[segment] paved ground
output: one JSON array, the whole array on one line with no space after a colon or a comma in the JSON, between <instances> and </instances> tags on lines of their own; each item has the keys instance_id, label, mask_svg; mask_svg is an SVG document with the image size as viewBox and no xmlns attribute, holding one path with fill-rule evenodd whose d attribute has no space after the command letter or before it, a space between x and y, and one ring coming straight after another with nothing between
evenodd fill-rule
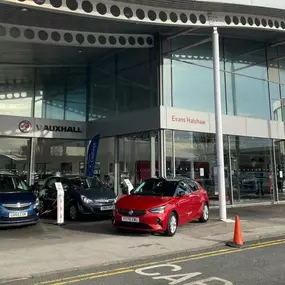
<instances>
[{"instance_id":1,"label":"paved ground","mask_svg":"<svg viewBox=\"0 0 285 285\"><path fill-rule=\"evenodd\" d=\"M84 285L98 284L105 285L137 285L148 284L153 285L166 284L173 285L177 284L186 285L229 285L233 284L238 285L264 285L262 284L279 285L284 284L285 272L284 273L285 238L277 240L270 240L259 242L253 242L240 249L235 249L227 247L217 247L210 250L188 253L182 253L175 255L162 256L154 258L88 269L71 272L50 275L27 280L21 280L13 282L9 285L63 285L67 284Z\"/></svg>"},{"instance_id":2,"label":"paved ground","mask_svg":"<svg viewBox=\"0 0 285 285\"><path fill-rule=\"evenodd\" d=\"M70 223L63 227L55 226L51 220L44 220L38 225L34 227L0 230L0 278L5 284L7 279L13 279L21 277L29 277L56 271L63 271L112 263L159 255L196 250L216 246L232 239L233 233L233 224L220 222L218 218L218 212L213 209L211 220L205 224L194 222L180 228L177 234L172 239L162 236L134 233L118 234L110 225L110 221L90 221ZM229 217L233 218L237 213L241 217L244 240L258 240L270 236L280 236L285 234L285 205L276 205L274 206L258 206L247 208L241 208L229 209Z\"/></svg>"}]
</instances>

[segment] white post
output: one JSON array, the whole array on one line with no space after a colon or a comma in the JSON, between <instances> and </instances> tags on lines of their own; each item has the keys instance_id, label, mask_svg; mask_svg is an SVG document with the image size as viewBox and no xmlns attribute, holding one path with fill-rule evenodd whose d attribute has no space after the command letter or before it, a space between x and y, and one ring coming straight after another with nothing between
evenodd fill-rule
<instances>
[{"instance_id":1,"label":"white post","mask_svg":"<svg viewBox=\"0 0 285 285\"><path fill-rule=\"evenodd\" d=\"M219 202L220 220L227 220L226 199L225 183L224 170L224 160L223 141L222 118L221 96L220 77L220 67L219 44L219 36L218 32L217 27L213 27L213 40L212 44L213 50L213 66L214 86L215 108L215 115L216 137L216 142L217 164L217 174L218 182Z\"/></svg>"},{"instance_id":2,"label":"white post","mask_svg":"<svg viewBox=\"0 0 285 285\"><path fill-rule=\"evenodd\" d=\"M150 175L151 178L156 177L156 150L155 148L156 144L155 139L156 137L154 132L150 132Z\"/></svg>"},{"instance_id":3,"label":"white post","mask_svg":"<svg viewBox=\"0 0 285 285\"><path fill-rule=\"evenodd\" d=\"M63 225L64 223L64 190L61 182L56 182L55 184L57 192L57 225Z\"/></svg>"}]
</instances>

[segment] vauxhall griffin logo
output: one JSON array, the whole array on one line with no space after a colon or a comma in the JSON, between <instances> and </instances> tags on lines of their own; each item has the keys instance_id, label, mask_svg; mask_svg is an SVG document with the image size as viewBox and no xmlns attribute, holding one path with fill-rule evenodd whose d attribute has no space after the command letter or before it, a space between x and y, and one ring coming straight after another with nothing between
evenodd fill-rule
<instances>
[{"instance_id":1,"label":"vauxhall griffin logo","mask_svg":"<svg viewBox=\"0 0 285 285\"><path fill-rule=\"evenodd\" d=\"M20 122L18 128L19 126L19 130L23 133L27 133L31 130L32 126L30 122L26 120L24 120Z\"/></svg>"}]
</instances>

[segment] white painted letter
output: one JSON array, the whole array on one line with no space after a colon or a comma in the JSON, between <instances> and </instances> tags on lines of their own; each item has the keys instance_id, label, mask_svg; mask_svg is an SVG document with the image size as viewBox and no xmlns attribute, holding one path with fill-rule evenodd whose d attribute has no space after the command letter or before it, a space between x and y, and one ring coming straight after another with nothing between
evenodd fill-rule
<instances>
[{"instance_id":1,"label":"white painted letter","mask_svg":"<svg viewBox=\"0 0 285 285\"><path fill-rule=\"evenodd\" d=\"M201 274L200 272L195 272L193 273L180 274L174 275L162 276L158 277L154 277L152 278L157 280L160 279L164 279L172 282L168 283L170 285L175 285L179 283L183 282L191 278ZM179 277L181 278L178 278Z\"/></svg>"},{"instance_id":2,"label":"white painted letter","mask_svg":"<svg viewBox=\"0 0 285 285\"><path fill-rule=\"evenodd\" d=\"M221 282L221 285L232 285L234 284L230 281L226 280L216 277L212 277L207 279L191 282L183 285L210 285L210 282L214 281L218 281Z\"/></svg>"},{"instance_id":3,"label":"white painted letter","mask_svg":"<svg viewBox=\"0 0 285 285\"><path fill-rule=\"evenodd\" d=\"M136 273L141 275L148 276L157 276L161 274L159 273L148 273L144 272L145 270L154 269L152 268L167 267L172 267L171 271L176 272L176 271L180 271L182 268L180 266L172 264L161 264L157 265L141 268L135 270Z\"/></svg>"}]
</instances>

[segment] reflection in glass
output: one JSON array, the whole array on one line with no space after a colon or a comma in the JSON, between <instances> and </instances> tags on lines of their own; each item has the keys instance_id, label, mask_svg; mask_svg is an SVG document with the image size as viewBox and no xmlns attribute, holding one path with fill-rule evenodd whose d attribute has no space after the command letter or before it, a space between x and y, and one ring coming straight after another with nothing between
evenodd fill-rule
<instances>
[{"instance_id":1,"label":"reflection in glass","mask_svg":"<svg viewBox=\"0 0 285 285\"><path fill-rule=\"evenodd\" d=\"M19 175L22 179L27 180L27 176L29 167L30 145L30 140L18 138L0 138L0 171L8 171L13 173Z\"/></svg>"},{"instance_id":2,"label":"reflection in glass","mask_svg":"<svg viewBox=\"0 0 285 285\"><path fill-rule=\"evenodd\" d=\"M226 78L226 84L228 104L228 114L233 115L259 118L264 119L270 119L269 96L268 92L267 73L266 52L264 43L255 42L237 39L230 39L224 38L225 60L226 58L225 64L227 73Z\"/></svg>"},{"instance_id":3,"label":"reflection in glass","mask_svg":"<svg viewBox=\"0 0 285 285\"><path fill-rule=\"evenodd\" d=\"M246 137L231 136L230 142L231 152L232 179L233 183L233 197L236 202L248 202L246 201L260 202L260 200L269 200L273 199L272 163L272 147L271 140L269 139Z\"/></svg>"},{"instance_id":4,"label":"reflection in glass","mask_svg":"<svg viewBox=\"0 0 285 285\"><path fill-rule=\"evenodd\" d=\"M82 121L86 121L86 68L36 68L36 80L35 103L35 117L53 119Z\"/></svg>"},{"instance_id":5,"label":"reflection in glass","mask_svg":"<svg viewBox=\"0 0 285 285\"><path fill-rule=\"evenodd\" d=\"M203 37L184 36L172 40L172 52L165 55L164 63L171 63L173 96L173 106L175 107L207 112L214 112L214 102L213 71L212 48L211 43L205 43L194 47L186 48L204 39ZM222 109L225 114L225 91L224 76L221 72L221 82L222 86L221 90L222 94ZM164 81L169 81L169 68L167 64L164 68ZM168 82L164 83L164 88L167 88ZM164 93L168 95L169 91L165 89Z\"/></svg>"},{"instance_id":6,"label":"reflection in glass","mask_svg":"<svg viewBox=\"0 0 285 285\"><path fill-rule=\"evenodd\" d=\"M37 139L35 150L35 160L34 179L35 181L44 179L50 176L58 174L58 173L66 175L71 174L79 175L80 174L84 174L85 169L84 168L85 164L84 160L85 154L85 149L86 145L85 141L62 140L56 139Z\"/></svg>"},{"instance_id":7,"label":"reflection in glass","mask_svg":"<svg viewBox=\"0 0 285 285\"><path fill-rule=\"evenodd\" d=\"M157 149L158 145L158 139L156 131L152 134L149 132L143 132L141 133L132 134L119 138L119 159L120 171L119 180L121 190L124 191L125 186L124 179L129 179L134 187L138 186L141 182L147 179L151 178L151 163L155 163L155 170L158 174L158 153ZM151 162L151 135L154 139L153 141L154 145L153 145L155 153L155 162Z\"/></svg>"},{"instance_id":8,"label":"reflection in glass","mask_svg":"<svg viewBox=\"0 0 285 285\"><path fill-rule=\"evenodd\" d=\"M32 116L32 104L34 93L34 68L18 67L5 67L1 66L0 73L0 114L3 115L26 116Z\"/></svg>"},{"instance_id":9,"label":"reflection in glass","mask_svg":"<svg viewBox=\"0 0 285 285\"><path fill-rule=\"evenodd\" d=\"M179 131L174 131L175 165L175 177L185 177L192 178L198 181L207 192L211 200L218 200L217 176L215 134L198 133ZM229 184L229 175L227 142L225 138L224 144L225 164L225 176L227 195L227 202L230 203L229 194L230 187Z\"/></svg>"},{"instance_id":10,"label":"reflection in glass","mask_svg":"<svg viewBox=\"0 0 285 285\"><path fill-rule=\"evenodd\" d=\"M103 119L117 114L150 108L158 105L157 88L157 56L155 50L149 49L135 49L123 51L102 61L100 65L93 66L92 70L92 83L90 103L89 120L94 120Z\"/></svg>"},{"instance_id":11,"label":"reflection in glass","mask_svg":"<svg viewBox=\"0 0 285 285\"><path fill-rule=\"evenodd\" d=\"M96 160L95 171L95 175L112 189L114 189L115 185L115 166L114 168L115 160L115 138L113 137L107 137L109 138L104 138L100 139L97 158Z\"/></svg>"}]
</instances>

